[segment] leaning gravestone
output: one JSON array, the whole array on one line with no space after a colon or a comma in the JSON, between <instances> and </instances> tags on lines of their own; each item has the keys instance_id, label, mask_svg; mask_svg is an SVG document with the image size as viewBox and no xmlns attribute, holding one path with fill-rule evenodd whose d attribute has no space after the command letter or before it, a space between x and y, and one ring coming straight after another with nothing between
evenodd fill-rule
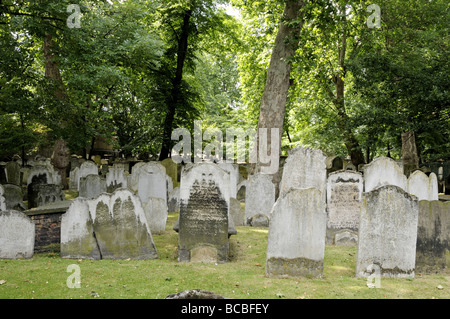
<instances>
[{"instance_id":1,"label":"leaning gravestone","mask_svg":"<svg viewBox=\"0 0 450 319\"><path fill-rule=\"evenodd\" d=\"M326 220L325 202L320 191L314 188L308 188L306 189L291 189L280 197L274 205L269 228L269 233L267 247L266 276L277 277L288 276L321 277L323 270L325 246Z\"/></svg>"},{"instance_id":2,"label":"leaning gravestone","mask_svg":"<svg viewBox=\"0 0 450 319\"><path fill-rule=\"evenodd\" d=\"M5 166L5 170L7 182L11 184L13 184L19 186L21 185L21 174L20 169L21 169L20 165L16 162L11 161L13 162L8 162Z\"/></svg>"},{"instance_id":3,"label":"leaning gravestone","mask_svg":"<svg viewBox=\"0 0 450 319\"><path fill-rule=\"evenodd\" d=\"M280 188L280 196L289 191L290 188L297 188L297 189L314 187L320 191L323 197L323 201L326 202L326 187L327 183L326 162L326 157L321 150L296 147L290 151L283 168L283 173Z\"/></svg>"},{"instance_id":4,"label":"leaning gravestone","mask_svg":"<svg viewBox=\"0 0 450 319\"><path fill-rule=\"evenodd\" d=\"M265 174L259 174L250 175L246 189L245 208L245 221L247 225L250 218L258 214L263 214L270 218L270 212L275 202L275 187L270 176Z\"/></svg>"},{"instance_id":5,"label":"leaning gravestone","mask_svg":"<svg viewBox=\"0 0 450 319\"><path fill-rule=\"evenodd\" d=\"M417 236L416 259L416 271L422 273L436 273L442 271L446 266L446 251L449 247L450 221L450 202L432 201L423 200L419 202L419 212Z\"/></svg>"},{"instance_id":6,"label":"leaning gravestone","mask_svg":"<svg viewBox=\"0 0 450 319\"><path fill-rule=\"evenodd\" d=\"M189 164L184 167L181 174L180 189L180 214L179 218L178 261L183 262L202 262L225 263L228 259L229 243L228 238L229 216L229 173L222 169L217 164L207 163L200 163L198 164Z\"/></svg>"},{"instance_id":7,"label":"leaning gravestone","mask_svg":"<svg viewBox=\"0 0 450 319\"><path fill-rule=\"evenodd\" d=\"M25 209L25 205L23 199L23 192L21 187L13 184L0 185L0 189L3 186L3 190L4 190L3 196L5 201L6 207L7 208L3 210L9 210L24 211ZM1 198L0 200L0 208L1 206Z\"/></svg>"},{"instance_id":8,"label":"leaning gravestone","mask_svg":"<svg viewBox=\"0 0 450 319\"><path fill-rule=\"evenodd\" d=\"M62 217L61 232L61 246L62 256L67 258L116 259L152 259L158 257L149 226L144 213L140 200L127 189L117 189L114 193L110 194L103 193L96 198L89 200L81 198L73 202L66 215Z\"/></svg>"},{"instance_id":9,"label":"leaning gravestone","mask_svg":"<svg viewBox=\"0 0 450 319\"><path fill-rule=\"evenodd\" d=\"M11 210L9 211L0 211L0 258L10 259L23 258L31 258L34 252L35 232L35 226L31 219L21 212Z\"/></svg>"},{"instance_id":10,"label":"leaning gravestone","mask_svg":"<svg viewBox=\"0 0 450 319\"><path fill-rule=\"evenodd\" d=\"M61 224L61 238L60 253L62 258L85 259L101 259L101 253L95 237L92 218L89 209L88 199L78 197L74 200L65 214L62 215Z\"/></svg>"},{"instance_id":11,"label":"leaning gravestone","mask_svg":"<svg viewBox=\"0 0 450 319\"><path fill-rule=\"evenodd\" d=\"M327 243L338 245L356 245L358 236L360 208L363 190L363 181L362 174L352 171L337 171L329 175L327 186L327 211L328 215L327 226Z\"/></svg>"},{"instance_id":12,"label":"leaning gravestone","mask_svg":"<svg viewBox=\"0 0 450 319\"><path fill-rule=\"evenodd\" d=\"M407 190L409 194L415 195L419 200L424 200L431 201L438 200L438 186L437 177L433 172L428 176L420 170L416 170L410 174L407 180Z\"/></svg>"},{"instance_id":13,"label":"leaning gravestone","mask_svg":"<svg viewBox=\"0 0 450 319\"><path fill-rule=\"evenodd\" d=\"M406 191L407 189L407 179L403 172L402 168L397 164L395 160L387 157L379 157L374 159L371 163L364 166L364 170L365 192L369 192L381 186L388 185L393 185L397 186Z\"/></svg>"},{"instance_id":14,"label":"leaning gravestone","mask_svg":"<svg viewBox=\"0 0 450 319\"><path fill-rule=\"evenodd\" d=\"M357 255L356 277L366 277L371 275L371 270L377 268L380 275L384 277L402 277L413 278L415 271L416 248L419 207L417 198L409 194L399 187L392 185L386 185L364 194L361 208Z\"/></svg>"},{"instance_id":15,"label":"leaning gravestone","mask_svg":"<svg viewBox=\"0 0 450 319\"><path fill-rule=\"evenodd\" d=\"M90 198L90 199L94 198L107 191L106 182L106 180L99 175L95 174L91 174L81 178L80 179L79 197Z\"/></svg>"}]
</instances>

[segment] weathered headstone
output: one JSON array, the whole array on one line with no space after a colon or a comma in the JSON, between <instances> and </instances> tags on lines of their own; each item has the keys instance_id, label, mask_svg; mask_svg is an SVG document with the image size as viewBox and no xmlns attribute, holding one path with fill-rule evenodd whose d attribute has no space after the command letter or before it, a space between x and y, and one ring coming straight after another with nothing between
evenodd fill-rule
<instances>
[{"instance_id":1,"label":"weathered headstone","mask_svg":"<svg viewBox=\"0 0 450 319\"><path fill-rule=\"evenodd\" d=\"M326 200L326 186L327 182L326 161L326 157L321 150L297 147L289 151L289 154L284 165L282 178L280 186L280 196L289 191L290 188L308 188L312 187L316 188L322 193L324 203Z\"/></svg>"},{"instance_id":2,"label":"weathered headstone","mask_svg":"<svg viewBox=\"0 0 450 319\"><path fill-rule=\"evenodd\" d=\"M275 187L270 176L265 174L253 174L255 175L250 175L246 189L245 208L245 220L247 224L250 218L257 214L263 214L269 217L271 209L275 202Z\"/></svg>"},{"instance_id":3,"label":"weathered headstone","mask_svg":"<svg viewBox=\"0 0 450 319\"><path fill-rule=\"evenodd\" d=\"M276 277L288 276L321 277L323 271L325 247L326 217L325 203L321 192L315 188L299 189L292 188L286 193L279 197L273 208L269 229L269 233L267 246L266 275Z\"/></svg>"},{"instance_id":4,"label":"weathered headstone","mask_svg":"<svg viewBox=\"0 0 450 319\"><path fill-rule=\"evenodd\" d=\"M129 174L128 172L125 172L125 164L121 163L117 163L110 167L107 172L106 177L106 184L107 192L112 193L115 189L122 188L127 188L127 178Z\"/></svg>"},{"instance_id":5,"label":"weathered headstone","mask_svg":"<svg viewBox=\"0 0 450 319\"><path fill-rule=\"evenodd\" d=\"M5 191L3 186L0 183L0 211L6 211L6 200L4 195Z\"/></svg>"},{"instance_id":6,"label":"weathered headstone","mask_svg":"<svg viewBox=\"0 0 450 319\"><path fill-rule=\"evenodd\" d=\"M230 200L230 215L233 221L235 226L243 226L245 223L245 215L244 210L241 205L240 201L235 198L231 197Z\"/></svg>"},{"instance_id":7,"label":"weathered headstone","mask_svg":"<svg viewBox=\"0 0 450 319\"><path fill-rule=\"evenodd\" d=\"M237 164L227 163L220 163L217 165L223 169L228 172L229 172L230 176L230 180L229 184L230 190L230 197L232 198L236 198L237 196L237 186L239 178L239 168Z\"/></svg>"},{"instance_id":8,"label":"weathered headstone","mask_svg":"<svg viewBox=\"0 0 450 319\"><path fill-rule=\"evenodd\" d=\"M0 258L10 259L23 258L31 258L34 252L35 230L35 226L31 219L21 212L10 210L8 211L0 211Z\"/></svg>"},{"instance_id":9,"label":"weathered headstone","mask_svg":"<svg viewBox=\"0 0 450 319\"><path fill-rule=\"evenodd\" d=\"M23 211L25 210L25 205L23 199L23 195L22 188L19 186L12 184L6 184L2 185L4 191L3 196L5 201L6 207L5 211L6 210L10 210ZM0 205L1 207L1 202Z\"/></svg>"},{"instance_id":10,"label":"weathered headstone","mask_svg":"<svg viewBox=\"0 0 450 319\"><path fill-rule=\"evenodd\" d=\"M142 203L145 214L152 234L157 235L164 233L165 231L168 214L168 207L164 199L160 198L153 197L149 197L145 203Z\"/></svg>"},{"instance_id":11,"label":"weathered headstone","mask_svg":"<svg viewBox=\"0 0 450 319\"><path fill-rule=\"evenodd\" d=\"M410 174L407 180L407 190L409 194L415 195L419 200L425 200L429 201L438 200L438 186L436 174L432 173L428 176L420 170L416 170Z\"/></svg>"},{"instance_id":12,"label":"weathered headstone","mask_svg":"<svg viewBox=\"0 0 450 319\"><path fill-rule=\"evenodd\" d=\"M62 215L61 226L61 238L60 253L62 258L70 258L77 259L81 258L86 259L101 259L101 253L95 237L92 218L89 209L88 199L83 198L76 198L71 204L66 213Z\"/></svg>"},{"instance_id":13,"label":"weathered headstone","mask_svg":"<svg viewBox=\"0 0 450 319\"><path fill-rule=\"evenodd\" d=\"M168 212L179 212L180 204L180 189L181 188L177 187L173 189L173 191L169 194L168 201Z\"/></svg>"},{"instance_id":14,"label":"weathered headstone","mask_svg":"<svg viewBox=\"0 0 450 319\"><path fill-rule=\"evenodd\" d=\"M326 165L327 173L329 174L336 171L343 170L344 168L344 161L342 157L336 156L326 157Z\"/></svg>"},{"instance_id":15,"label":"weathered headstone","mask_svg":"<svg viewBox=\"0 0 450 319\"><path fill-rule=\"evenodd\" d=\"M95 174L91 174L84 177L80 178L80 182L79 197L90 198L94 198L107 191L106 182L106 180L99 175Z\"/></svg>"},{"instance_id":16,"label":"weathered headstone","mask_svg":"<svg viewBox=\"0 0 450 319\"><path fill-rule=\"evenodd\" d=\"M74 169L70 171L69 176L69 189L74 191L78 191L78 185L79 181L78 177L79 167L75 167Z\"/></svg>"},{"instance_id":17,"label":"weathered headstone","mask_svg":"<svg viewBox=\"0 0 450 319\"><path fill-rule=\"evenodd\" d=\"M248 180L242 180L237 186L237 195L236 197L239 201L244 202L245 202L246 194L246 189L248 182Z\"/></svg>"},{"instance_id":18,"label":"weathered headstone","mask_svg":"<svg viewBox=\"0 0 450 319\"><path fill-rule=\"evenodd\" d=\"M68 258L115 259L150 259L157 258L157 253L146 217L139 198L126 189L117 189L113 194L104 193L93 199L79 198L73 202L65 216L63 216L61 226L61 246L62 256Z\"/></svg>"},{"instance_id":19,"label":"weathered headstone","mask_svg":"<svg viewBox=\"0 0 450 319\"><path fill-rule=\"evenodd\" d=\"M177 164L170 158L168 158L161 161L161 164L165 167L167 175L169 175L172 180L173 185L174 187L178 186L178 182L177 178L178 174L177 169Z\"/></svg>"},{"instance_id":20,"label":"weathered headstone","mask_svg":"<svg viewBox=\"0 0 450 319\"><path fill-rule=\"evenodd\" d=\"M179 252L178 260L181 262L207 262L222 263L227 262L228 258L229 244L228 238L229 216L229 173L222 169L217 164L207 163L201 163L199 164L192 164L185 166L181 173L180 190L180 206L178 252Z\"/></svg>"},{"instance_id":21,"label":"weathered headstone","mask_svg":"<svg viewBox=\"0 0 450 319\"><path fill-rule=\"evenodd\" d=\"M402 144L402 157L403 171L406 176L409 177L411 172L419 168L419 159L416 144L414 131L409 131L401 134Z\"/></svg>"},{"instance_id":22,"label":"weathered headstone","mask_svg":"<svg viewBox=\"0 0 450 319\"><path fill-rule=\"evenodd\" d=\"M356 272L356 277L369 277L374 268L381 277L402 277L413 278L415 273L417 231L419 207L417 198L409 194L399 187L392 185L386 185L364 194L361 209L358 242Z\"/></svg>"},{"instance_id":23,"label":"weathered headstone","mask_svg":"<svg viewBox=\"0 0 450 319\"><path fill-rule=\"evenodd\" d=\"M65 197L63 190L62 192L63 185L47 184L35 183L31 183L28 187L28 209L41 206L47 204L59 201L63 201Z\"/></svg>"},{"instance_id":24,"label":"weathered headstone","mask_svg":"<svg viewBox=\"0 0 450 319\"><path fill-rule=\"evenodd\" d=\"M363 179L362 174L352 171L337 171L329 175L327 186L327 211L328 215L327 226L327 243L338 245L356 245L357 241L359 225L360 206L363 190Z\"/></svg>"},{"instance_id":25,"label":"weathered headstone","mask_svg":"<svg viewBox=\"0 0 450 319\"><path fill-rule=\"evenodd\" d=\"M63 186L66 190L68 187L67 178L66 180L67 175L66 170L70 163L70 151L65 140L62 139L55 141L51 162L56 170L60 176Z\"/></svg>"},{"instance_id":26,"label":"weathered headstone","mask_svg":"<svg viewBox=\"0 0 450 319\"><path fill-rule=\"evenodd\" d=\"M419 202L419 212L417 236L416 257L416 272L423 273L434 273L441 272L446 266L446 251L449 247L450 225L450 202L432 201L423 200Z\"/></svg>"},{"instance_id":27,"label":"weathered headstone","mask_svg":"<svg viewBox=\"0 0 450 319\"><path fill-rule=\"evenodd\" d=\"M94 162L90 161L84 161L80 166L76 174L75 179L76 177L77 190L79 191L80 184L79 182L82 177L85 177L92 174L97 175L98 175L98 167Z\"/></svg>"},{"instance_id":28,"label":"weathered headstone","mask_svg":"<svg viewBox=\"0 0 450 319\"><path fill-rule=\"evenodd\" d=\"M150 259L157 258L157 254L148 222L140 201L138 197L133 194L127 189L117 189L114 193L110 194L105 193L96 198L88 202L93 223L95 237L103 259Z\"/></svg>"},{"instance_id":29,"label":"weathered headstone","mask_svg":"<svg viewBox=\"0 0 450 319\"><path fill-rule=\"evenodd\" d=\"M8 183L20 186L21 184L21 179L20 166L17 162L11 161L13 162L8 162L5 166L5 170L6 178Z\"/></svg>"},{"instance_id":30,"label":"weathered headstone","mask_svg":"<svg viewBox=\"0 0 450 319\"><path fill-rule=\"evenodd\" d=\"M61 177L53 168L53 166L49 165L44 166L42 165L37 165L39 166L35 166L29 171L27 179L27 185L32 184L30 183L35 182L38 180L40 184L41 183L61 185Z\"/></svg>"},{"instance_id":31,"label":"weathered headstone","mask_svg":"<svg viewBox=\"0 0 450 319\"><path fill-rule=\"evenodd\" d=\"M369 192L379 187L386 185L393 185L397 186L406 191L407 189L407 179L403 172L401 168L393 159L386 157L379 157L375 159L370 163L364 166L364 170L365 192Z\"/></svg>"}]
</instances>

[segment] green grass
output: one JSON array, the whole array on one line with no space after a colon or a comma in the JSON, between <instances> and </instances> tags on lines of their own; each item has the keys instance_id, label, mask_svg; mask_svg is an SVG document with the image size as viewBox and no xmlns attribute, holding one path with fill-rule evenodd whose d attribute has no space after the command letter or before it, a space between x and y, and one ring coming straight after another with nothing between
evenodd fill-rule
<instances>
[{"instance_id":1,"label":"green grass","mask_svg":"<svg viewBox=\"0 0 450 319\"><path fill-rule=\"evenodd\" d=\"M355 278L356 247L326 247L323 278L319 279L298 278L278 279L265 277L265 261L268 230L263 228L237 227L238 234L230 238L230 261L225 264L177 263L177 234L171 229L178 214L169 214L166 232L162 235L153 235L160 259L139 261L131 260L70 260L60 258L58 254L35 254L32 259L0 260L0 298L150 298L154 299L163 298L172 293L190 289L203 289L213 291L229 298L273 299L282 298L296 299L313 298L377 298L381 299L414 298L450 298L450 272L448 268L442 274L426 275L416 274L415 279L381 278L381 288L377 289L368 288L366 278ZM71 264L80 265L81 275L81 288L67 288L66 281L69 275L66 267ZM450 256L446 255L449 265Z\"/></svg>"}]
</instances>

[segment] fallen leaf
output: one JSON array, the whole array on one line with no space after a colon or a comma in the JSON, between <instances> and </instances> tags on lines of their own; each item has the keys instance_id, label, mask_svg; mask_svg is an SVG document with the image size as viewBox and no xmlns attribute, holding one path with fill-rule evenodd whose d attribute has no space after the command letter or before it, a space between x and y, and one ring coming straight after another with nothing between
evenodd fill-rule
<instances>
[{"instance_id":1,"label":"fallen leaf","mask_svg":"<svg viewBox=\"0 0 450 319\"><path fill-rule=\"evenodd\" d=\"M6 280L0 280L0 285L2 285L6 283Z\"/></svg>"}]
</instances>

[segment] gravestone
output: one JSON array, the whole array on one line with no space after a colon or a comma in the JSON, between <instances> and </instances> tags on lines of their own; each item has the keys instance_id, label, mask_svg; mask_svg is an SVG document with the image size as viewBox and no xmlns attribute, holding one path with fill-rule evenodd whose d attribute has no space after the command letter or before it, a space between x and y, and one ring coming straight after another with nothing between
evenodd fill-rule
<instances>
[{"instance_id":1,"label":"gravestone","mask_svg":"<svg viewBox=\"0 0 450 319\"><path fill-rule=\"evenodd\" d=\"M282 178L280 186L280 196L289 191L290 188L308 188L312 187L316 188L322 193L324 203L326 200L326 186L327 182L326 161L326 157L321 150L312 149L297 147L289 151L289 154L284 165Z\"/></svg>"},{"instance_id":2,"label":"gravestone","mask_svg":"<svg viewBox=\"0 0 450 319\"><path fill-rule=\"evenodd\" d=\"M24 211L26 207L25 206L23 199L23 195L22 188L19 186L12 184L6 184L2 185L4 191L3 195L5 202L6 206L5 210L9 210ZM1 202L0 205L1 207Z\"/></svg>"},{"instance_id":3,"label":"gravestone","mask_svg":"<svg viewBox=\"0 0 450 319\"><path fill-rule=\"evenodd\" d=\"M88 200L80 197L74 200L67 211L62 215L61 224L61 238L60 253L62 258L85 259L93 259L97 260L101 259L101 253L94 234L93 222L90 214Z\"/></svg>"},{"instance_id":4,"label":"gravestone","mask_svg":"<svg viewBox=\"0 0 450 319\"><path fill-rule=\"evenodd\" d=\"M409 177L411 173L415 170L419 168L419 158L417 149L416 144L415 134L412 130L401 134L402 144L402 157L403 171L406 176Z\"/></svg>"},{"instance_id":5,"label":"gravestone","mask_svg":"<svg viewBox=\"0 0 450 319\"><path fill-rule=\"evenodd\" d=\"M245 208L245 218L246 224L248 224L248 220L257 214L263 214L270 218L270 212L275 202L275 186L272 182L270 175L263 174L259 174L250 175L246 189Z\"/></svg>"},{"instance_id":6,"label":"gravestone","mask_svg":"<svg viewBox=\"0 0 450 319\"><path fill-rule=\"evenodd\" d=\"M68 188L67 178L66 180L67 175L66 171L70 163L70 151L65 140L61 139L55 142L52 157L51 162L56 170L60 176L64 189Z\"/></svg>"},{"instance_id":7,"label":"gravestone","mask_svg":"<svg viewBox=\"0 0 450 319\"><path fill-rule=\"evenodd\" d=\"M244 210L241 205L240 201L235 198L231 197L230 200L230 215L232 219L235 226L244 226L245 222L245 215Z\"/></svg>"},{"instance_id":8,"label":"gravestone","mask_svg":"<svg viewBox=\"0 0 450 319\"><path fill-rule=\"evenodd\" d=\"M8 183L13 184L19 186L21 185L21 174L20 169L21 169L20 165L16 162L13 161L11 162L6 163L5 167L5 171L6 177Z\"/></svg>"},{"instance_id":9,"label":"gravestone","mask_svg":"<svg viewBox=\"0 0 450 319\"><path fill-rule=\"evenodd\" d=\"M125 164L121 163L115 163L111 168L110 166L106 175L106 184L107 192L110 193L119 188L127 188L127 178L129 174L128 172L125 172Z\"/></svg>"},{"instance_id":10,"label":"gravestone","mask_svg":"<svg viewBox=\"0 0 450 319\"><path fill-rule=\"evenodd\" d=\"M92 174L97 175L98 175L98 167L94 162L90 161L84 161L80 166L77 172L75 177L76 179L77 190L79 191L80 187L80 182L79 182L82 177L85 177Z\"/></svg>"},{"instance_id":11,"label":"gravestone","mask_svg":"<svg viewBox=\"0 0 450 319\"><path fill-rule=\"evenodd\" d=\"M62 192L63 185L47 184L35 183L31 183L28 187L28 209L33 208L60 201L63 201L65 197L63 190Z\"/></svg>"},{"instance_id":12,"label":"gravestone","mask_svg":"<svg viewBox=\"0 0 450 319\"><path fill-rule=\"evenodd\" d=\"M420 170L415 170L417 171L412 172L407 180L407 190L409 194L415 195L419 200L425 200L429 201L438 200L438 186L436 174L432 173L428 176Z\"/></svg>"},{"instance_id":13,"label":"gravestone","mask_svg":"<svg viewBox=\"0 0 450 319\"><path fill-rule=\"evenodd\" d=\"M5 192L4 188L0 183L0 211L6 211L6 205Z\"/></svg>"},{"instance_id":14,"label":"gravestone","mask_svg":"<svg viewBox=\"0 0 450 319\"><path fill-rule=\"evenodd\" d=\"M183 262L201 262L224 263L228 260L229 243L228 239L229 217L229 173L222 169L217 164L209 163L200 163L198 164L189 164L184 167L181 173L180 190L180 213L179 218L178 261Z\"/></svg>"},{"instance_id":15,"label":"gravestone","mask_svg":"<svg viewBox=\"0 0 450 319\"><path fill-rule=\"evenodd\" d=\"M338 245L356 245L358 236L360 208L363 190L363 179L362 174L352 171L337 171L329 175L327 185L327 212L328 216L327 225L327 243Z\"/></svg>"},{"instance_id":16,"label":"gravestone","mask_svg":"<svg viewBox=\"0 0 450 319\"><path fill-rule=\"evenodd\" d=\"M309 188L305 189L291 189L280 197L274 205L272 215L270 222L267 246L266 275L270 277L295 277L299 276L308 277L321 277L323 270L325 246L326 222L326 215L325 204L321 192L315 188Z\"/></svg>"},{"instance_id":17,"label":"gravestone","mask_svg":"<svg viewBox=\"0 0 450 319\"><path fill-rule=\"evenodd\" d=\"M69 176L69 189L73 191L78 191L78 184L79 180L78 177L79 167L75 167L74 169L70 171Z\"/></svg>"},{"instance_id":18,"label":"gravestone","mask_svg":"<svg viewBox=\"0 0 450 319\"><path fill-rule=\"evenodd\" d=\"M67 258L116 259L150 259L157 258L157 253L146 217L139 198L126 189L121 188L110 194L104 193L93 199L80 198L74 201L68 211L67 216L63 216L61 226L61 246L62 255Z\"/></svg>"},{"instance_id":19,"label":"gravestone","mask_svg":"<svg viewBox=\"0 0 450 319\"><path fill-rule=\"evenodd\" d=\"M237 164L227 163L220 163L217 165L223 169L228 172L229 172L230 176L230 180L229 184L230 190L230 197L232 198L236 198L237 196L237 186L239 178L239 168Z\"/></svg>"},{"instance_id":20,"label":"gravestone","mask_svg":"<svg viewBox=\"0 0 450 319\"><path fill-rule=\"evenodd\" d=\"M107 191L106 182L106 180L99 175L93 174L91 174L84 177L80 178L80 182L79 197L89 198L90 199L94 198Z\"/></svg>"},{"instance_id":21,"label":"gravestone","mask_svg":"<svg viewBox=\"0 0 450 319\"><path fill-rule=\"evenodd\" d=\"M399 187L392 185L386 185L364 194L361 209L358 242L356 272L356 277L366 277L371 275L371 269L377 268L381 277L400 277L413 278L415 273L416 248L419 207L417 198L409 194Z\"/></svg>"},{"instance_id":22,"label":"gravestone","mask_svg":"<svg viewBox=\"0 0 450 319\"><path fill-rule=\"evenodd\" d=\"M245 202L246 193L246 189L248 182L248 180L242 180L237 186L237 195L236 197L239 201L244 202Z\"/></svg>"},{"instance_id":23,"label":"gravestone","mask_svg":"<svg viewBox=\"0 0 450 319\"><path fill-rule=\"evenodd\" d=\"M167 158L160 162L165 168L167 174L172 180L173 185L174 187L178 186L178 172L177 165L171 158Z\"/></svg>"},{"instance_id":24,"label":"gravestone","mask_svg":"<svg viewBox=\"0 0 450 319\"><path fill-rule=\"evenodd\" d=\"M438 273L445 269L446 265L446 251L449 247L450 223L450 201L446 202L421 200L419 203L419 212L417 236L416 255L416 272L421 273Z\"/></svg>"},{"instance_id":25,"label":"gravestone","mask_svg":"<svg viewBox=\"0 0 450 319\"><path fill-rule=\"evenodd\" d=\"M326 164L327 174L329 174L336 171L343 170L344 168L344 161L342 157L336 156L326 157Z\"/></svg>"},{"instance_id":26,"label":"gravestone","mask_svg":"<svg viewBox=\"0 0 450 319\"><path fill-rule=\"evenodd\" d=\"M27 181L27 186L33 182L36 182L38 179L40 183L41 183L61 185L61 176L55 171L51 165L40 165L32 167L28 174Z\"/></svg>"},{"instance_id":27,"label":"gravestone","mask_svg":"<svg viewBox=\"0 0 450 319\"><path fill-rule=\"evenodd\" d=\"M177 187L173 189L173 191L169 194L168 201L168 211L169 213L174 212L179 212L180 204L180 189L181 188Z\"/></svg>"},{"instance_id":28,"label":"gravestone","mask_svg":"<svg viewBox=\"0 0 450 319\"><path fill-rule=\"evenodd\" d=\"M0 259L32 258L34 252L35 230L35 226L31 219L21 212L11 210L6 211L0 211Z\"/></svg>"},{"instance_id":29,"label":"gravestone","mask_svg":"<svg viewBox=\"0 0 450 319\"><path fill-rule=\"evenodd\" d=\"M407 189L407 179L403 172L401 168L393 159L386 157L379 157L374 159L371 163L364 166L364 172L365 192L369 192L379 187L386 185L393 185L397 186L406 191Z\"/></svg>"},{"instance_id":30,"label":"gravestone","mask_svg":"<svg viewBox=\"0 0 450 319\"><path fill-rule=\"evenodd\" d=\"M152 235L159 235L164 233L165 231L168 214L168 207L163 198L149 197L145 203L142 203L145 214L151 231Z\"/></svg>"}]
</instances>

